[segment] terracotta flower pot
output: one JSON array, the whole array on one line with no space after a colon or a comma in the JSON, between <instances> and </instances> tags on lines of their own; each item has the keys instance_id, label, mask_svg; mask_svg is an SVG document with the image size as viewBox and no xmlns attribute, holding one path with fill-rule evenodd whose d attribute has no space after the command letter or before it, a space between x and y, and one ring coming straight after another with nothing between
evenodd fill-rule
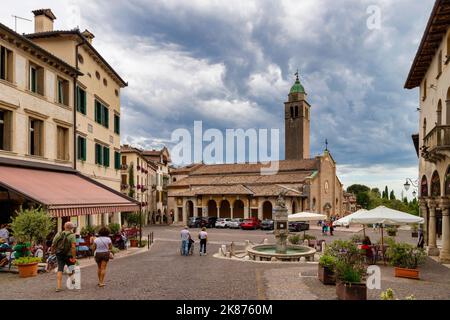
<instances>
[{"instance_id":1,"label":"terracotta flower pot","mask_svg":"<svg viewBox=\"0 0 450 320\"><path fill-rule=\"evenodd\" d=\"M138 247L138 240L132 239L130 241L130 246L133 247Z\"/></svg>"},{"instance_id":2,"label":"terracotta flower pot","mask_svg":"<svg viewBox=\"0 0 450 320\"><path fill-rule=\"evenodd\" d=\"M22 278L37 276L38 270L38 264L36 261L35 263L23 264L21 264L17 265L19 272L19 276Z\"/></svg>"},{"instance_id":3,"label":"terracotta flower pot","mask_svg":"<svg viewBox=\"0 0 450 320\"><path fill-rule=\"evenodd\" d=\"M333 271L328 268L324 267L319 264L318 267L318 277L321 282L326 285L334 285L336 284L335 275Z\"/></svg>"},{"instance_id":4,"label":"terracotta flower pot","mask_svg":"<svg viewBox=\"0 0 450 320\"><path fill-rule=\"evenodd\" d=\"M395 272L395 277L399 277L406 278L415 279L419 280L419 269L412 269L396 267L394 268Z\"/></svg>"},{"instance_id":5,"label":"terracotta flower pot","mask_svg":"<svg viewBox=\"0 0 450 320\"><path fill-rule=\"evenodd\" d=\"M337 282L336 283L336 293L339 300L367 300L367 288L365 283L347 283L339 281Z\"/></svg>"}]
</instances>

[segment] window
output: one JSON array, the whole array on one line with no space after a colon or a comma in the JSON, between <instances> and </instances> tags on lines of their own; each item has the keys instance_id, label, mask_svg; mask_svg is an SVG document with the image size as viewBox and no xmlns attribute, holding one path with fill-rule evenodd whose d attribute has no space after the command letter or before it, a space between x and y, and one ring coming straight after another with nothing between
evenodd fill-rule
<instances>
[{"instance_id":1,"label":"window","mask_svg":"<svg viewBox=\"0 0 450 320\"><path fill-rule=\"evenodd\" d=\"M294 113L292 105L290 108L290 117L293 118L294 117Z\"/></svg>"},{"instance_id":2,"label":"window","mask_svg":"<svg viewBox=\"0 0 450 320\"><path fill-rule=\"evenodd\" d=\"M103 82L104 86L107 86L107 82L106 78L103 78Z\"/></svg>"},{"instance_id":3,"label":"window","mask_svg":"<svg viewBox=\"0 0 450 320\"><path fill-rule=\"evenodd\" d=\"M110 165L110 151L109 147L103 146L97 143L95 145L95 163L99 165L104 165L102 166L109 167Z\"/></svg>"},{"instance_id":4,"label":"window","mask_svg":"<svg viewBox=\"0 0 450 320\"><path fill-rule=\"evenodd\" d=\"M0 79L5 80L11 82L13 81L13 56L12 51L2 46L0 46Z\"/></svg>"},{"instance_id":5,"label":"window","mask_svg":"<svg viewBox=\"0 0 450 320\"><path fill-rule=\"evenodd\" d=\"M126 165L127 163L127 157L126 156L122 156L122 165Z\"/></svg>"},{"instance_id":6,"label":"window","mask_svg":"<svg viewBox=\"0 0 450 320\"><path fill-rule=\"evenodd\" d=\"M77 159L79 160L86 161L87 157L86 150L86 138L82 137L83 136L78 136L77 139Z\"/></svg>"},{"instance_id":7,"label":"window","mask_svg":"<svg viewBox=\"0 0 450 320\"><path fill-rule=\"evenodd\" d=\"M299 114L298 106L295 106L295 117L298 118Z\"/></svg>"},{"instance_id":8,"label":"window","mask_svg":"<svg viewBox=\"0 0 450 320\"><path fill-rule=\"evenodd\" d=\"M116 151L114 153L114 166L116 170L119 170L121 167L120 159L121 161L120 153Z\"/></svg>"},{"instance_id":9,"label":"window","mask_svg":"<svg viewBox=\"0 0 450 320\"><path fill-rule=\"evenodd\" d=\"M69 82L66 80L58 77L57 82L58 95L57 93L58 101L58 103L61 104L68 106L69 104Z\"/></svg>"},{"instance_id":10,"label":"window","mask_svg":"<svg viewBox=\"0 0 450 320\"><path fill-rule=\"evenodd\" d=\"M437 64L438 70L437 69L438 74L437 75L437 79L442 73L442 65L443 61L442 56L442 51L443 50L439 51Z\"/></svg>"},{"instance_id":11,"label":"window","mask_svg":"<svg viewBox=\"0 0 450 320\"><path fill-rule=\"evenodd\" d=\"M42 95L44 95L44 69L41 67L34 64L30 63L29 74L30 79L29 80L29 90L35 93Z\"/></svg>"},{"instance_id":12,"label":"window","mask_svg":"<svg viewBox=\"0 0 450 320\"><path fill-rule=\"evenodd\" d=\"M97 79L100 80L101 76L100 78L100 74L97 70L95 73Z\"/></svg>"},{"instance_id":13,"label":"window","mask_svg":"<svg viewBox=\"0 0 450 320\"><path fill-rule=\"evenodd\" d=\"M69 160L69 130L66 128L59 126L57 126L57 159L66 161Z\"/></svg>"},{"instance_id":14,"label":"window","mask_svg":"<svg viewBox=\"0 0 450 320\"><path fill-rule=\"evenodd\" d=\"M100 124L107 128L109 128L109 111L107 107L97 100L95 100L95 121Z\"/></svg>"},{"instance_id":15,"label":"window","mask_svg":"<svg viewBox=\"0 0 450 320\"><path fill-rule=\"evenodd\" d=\"M12 112L7 110L0 109L0 150L2 150L11 151L12 149L12 138L11 140L12 134Z\"/></svg>"},{"instance_id":16,"label":"window","mask_svg":"<svg viewBox=\"0 0 450 320\"><path fill-rule=\"evenodd\" d=\"M29 124L29 154L32 155L39 156L43 156L43 128L44 124L43 121L31 118L30 117Z\"/></svg>"},{"instance_id":17,"label":"window","mask_svg":"<svg viewBox=\"0 0 450 320\"><path fill-rule=\"evenodd\" d=\"M82 55L80 54L77 55L77 56L79 63L83 64L84 63L84 59Z\"/></svg>"},{"instance_id":18,"label":"window","mask_svg":"<svg viewBox=\"0 0 450 320\"><path fill-rule=\"evenodd\" d=\"M76 104L77 106L77 111L85 115L86 115L86 91L81 88L78 85L76 90L77 98Z\"/></svg>"},{"instance_id":19,"label":"window","mask_svg":"<svg viewBox=\"0 0 450 320\"><path fill-rule=\"evenodd\" d=\"M114 131L116 134L120 134L120 116L119 116L115 114L114 117Z\"/></svg>"}]
</instances>

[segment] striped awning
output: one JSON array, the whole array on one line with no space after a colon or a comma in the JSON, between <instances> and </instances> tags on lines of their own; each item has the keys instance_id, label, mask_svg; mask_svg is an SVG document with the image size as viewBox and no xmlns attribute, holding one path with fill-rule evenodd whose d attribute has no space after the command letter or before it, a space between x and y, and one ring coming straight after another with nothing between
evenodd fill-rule
<instances>
[{"instance_id":1,"label":"striped awning","mask_svg":"<svg viewBox=\"0 0 450 320\"><path fill-rule=\"evenodd\" d=\"M17 193L21 195L25 198L40 204L48 210L51 215L55 217L88 215L105 213L124 212L131 212L140 210L140 206L138 202L114 190L76 172L65 172L48 170L6 166L0 166L0 185L7 189Z\"/></svg>"}]
</instances>

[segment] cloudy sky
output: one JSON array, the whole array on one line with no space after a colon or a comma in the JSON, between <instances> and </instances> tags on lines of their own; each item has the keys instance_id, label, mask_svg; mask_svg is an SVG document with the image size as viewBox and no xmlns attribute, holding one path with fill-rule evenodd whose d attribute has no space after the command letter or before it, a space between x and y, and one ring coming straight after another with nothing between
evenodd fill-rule
<instances>
[{"instance_id":1,"label":"cloudy sky","mask_svg":"<svg viewBox=\"0 0 450 320\"><path fill-rule=\"evenodd\" d=\"M283 105L298 67L311 105L311 155L323 152L325 139L329 140L329 149L339 165L339 175L344 184L362 183L383 188L387 183L399 194L405 177L417 177L417 159L410 135L418 131L418 91L406 91L403 86L434 1L396 0L285 0L275 1L253 0L151 0L107 1L3 0L0 21L13 28L13 14L31 19L33 9L50 7L56 15L55 29L87 28L95 34L94 45L130 85L122 93L122 142L146 148L156 148L169 143L172 131L177 128L193 129L193 120L201 120L205 128L279 128L283 140ZM18 33L33 32L33 22L18 21Z\"/></svg>"}]
</instances>

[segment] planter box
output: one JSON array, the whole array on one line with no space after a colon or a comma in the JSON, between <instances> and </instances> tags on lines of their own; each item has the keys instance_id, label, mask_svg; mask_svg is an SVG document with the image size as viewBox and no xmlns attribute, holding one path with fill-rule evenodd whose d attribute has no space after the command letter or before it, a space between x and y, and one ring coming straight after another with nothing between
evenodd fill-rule
<instances>
[{"instance_id":1,"label":"planter box","mask_svg":"<svg viewBox=\"0 0 450 320\"><path fill-rule=\"evenodd\" d=\"M334 272L329 269L325 267L322 267L319 263L318 268L318 277L321 282L326 285L335 285L336 283L335 276Z\"/></svg>"},{"instance_id":2,"label":"planter box","mask_svg":"<svg viewBox=\"0 0 450 320\"><path fill-rule=\"evenodd\" d=\"M133 239L131 239L130 242L130 247L138 247L138 242L140 241Z\"/></svg>"},{"instance_id":3,"label":"planter box","mask_svg":"<svg viewBox=\"0 0 450 320\"><path fill-rule=\"evenodd\" d=\"M395 277L407 278L411 279L415 279L419 280L419 269L411 269L395 267L394 269L395 271Z\"/></svg>"},{"instance_id":4,"label":"planter box","mask_svg":"<svg viewBox=\"0 0 450 320\"><path fill-rule=\"evenodd\" d=\"M38 262L34 263L17 265L19 273L19 276L22 278L37 276L38 270Z\"/></svg>"},{"instance_id":5,"label":"planter box","mask_svg":"<svg viewBox=\"0 0 450 320\"><path fill-rule=\"evenodd\" d=\"M367 300L367 288L365 283L346 283L339 281L337 282L336 283L336 293L339 300Z\"/></svg>"}]
</instances>

